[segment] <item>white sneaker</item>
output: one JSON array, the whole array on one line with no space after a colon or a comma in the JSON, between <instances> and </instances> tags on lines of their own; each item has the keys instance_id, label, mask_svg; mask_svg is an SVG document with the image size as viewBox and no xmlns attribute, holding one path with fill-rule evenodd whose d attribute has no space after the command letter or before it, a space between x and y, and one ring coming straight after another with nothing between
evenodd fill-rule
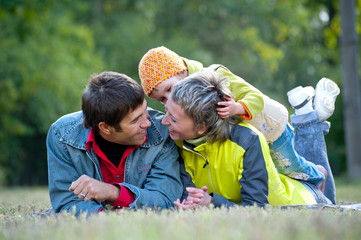
<instances>
[{"instance_id":1,"label":"white sneaker","mask_svg":"<svg viewBox=\"0 0 361 240\"><path fill-rule=\"evenodd\" d=\"M336 98L339 94L340 90L336 83L331 80L327 78L323 78L317 83L316 88L314 102L314 108L320 121L324 121L328 119L333 113L335 108L335 104Z\"/></svg>"},{"instance_id":2,"label":"white sneaker","mask_svg":"<svg viewBox=\"0 0 361 240\"><path fill-rule=\"evenodd\" d=\"M295 110L295 114L298 115L305 114L310 112L313 111L313 107L312 100L314 96L314 92L315 92L314 88L310 86L306 87L303 87L299 86L287 92L288 100L291 105Z\"/></svg>"}]
</instances>

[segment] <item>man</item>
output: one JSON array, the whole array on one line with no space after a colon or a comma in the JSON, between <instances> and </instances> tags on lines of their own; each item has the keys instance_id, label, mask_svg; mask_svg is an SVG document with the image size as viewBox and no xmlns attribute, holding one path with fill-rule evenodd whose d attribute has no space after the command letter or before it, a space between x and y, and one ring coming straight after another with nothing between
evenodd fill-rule
<instances>
[{"instance_id":1,"label":"man","mask_svg":"<svg viewBox=\"0 0 361 240\"><path fill-rule=\"evenodd\" d=\"M107 205L117 209L125 207L136 208L148 207L155 208L168 208L173 206L173 201L181 197L183 189L180 179L177 147L169 137L169 133L166 126L161 125L163 114L147 107L142 88L136 81L123 74L112 72L104 72L99 74L92 76L82 96L82 111L69 114L62 117L50 127L47 138L49 189L51 203L55 212L70 211L74 210L76 215L85 212L89 214L103 211Z\"/></svg>"}]
</instances>

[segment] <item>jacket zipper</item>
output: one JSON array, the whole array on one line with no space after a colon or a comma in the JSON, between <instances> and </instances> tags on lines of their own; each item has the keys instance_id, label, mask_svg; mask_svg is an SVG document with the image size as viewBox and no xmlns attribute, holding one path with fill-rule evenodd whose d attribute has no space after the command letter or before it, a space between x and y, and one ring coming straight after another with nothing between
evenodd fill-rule
<instances>
[{"instance_id":1,"label":"jacket zipper","mask_svg":"<svg viewBox=\"0 0 361 240\"><path fill-rule=\"evenodd\" d=\"M184 149L190 152L197 154L197 155L202 157L205 161L204 166L203 164L203 169L205 169L209 164L209 162L207 158L198 152L193 150L189 149L183 145L183 149ZM208 174L208 181L209 179L210 186L206 186L214 191L215 190L212 179L211 175L211 171L210 167L207 168Z\"/></svg>"}]
</instances>

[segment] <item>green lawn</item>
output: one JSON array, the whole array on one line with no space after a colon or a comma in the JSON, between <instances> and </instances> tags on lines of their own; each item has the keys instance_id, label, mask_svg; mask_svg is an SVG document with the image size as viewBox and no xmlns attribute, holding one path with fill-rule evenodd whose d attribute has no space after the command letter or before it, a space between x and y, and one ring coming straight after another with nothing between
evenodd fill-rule
<instances>
[{"instance_id":1,"label":"green lawn","mask_svg":"<svg viewBox=\"0 0 361 240\"><path fill-rule=\"evenodd\" d=\"M35 212L44 212L49 206L47 188L16 188L14 189L0 189L0 239L47 239L51 240L62 239L82 239L86 240L99 239L175 239L254 239L258 240L265 239L323 239L327 240L338 239L360 239L361 233L361 211L335 209L331 208L323 209L316 209L294 208L285 210L277 207L269 207L262 209L254 207L246 208L239 207L228 209L208 209L204 208L193 211L168 211L157 212L144 210L134 211L126 210L93 216L87 219L83 217L79 219L67 214L62 214L58 216L44 217L31 214ZM349 184L343 181L337 181L337 194L339 203L361 203L361 182Z\"/></svg>"}]
</instances>

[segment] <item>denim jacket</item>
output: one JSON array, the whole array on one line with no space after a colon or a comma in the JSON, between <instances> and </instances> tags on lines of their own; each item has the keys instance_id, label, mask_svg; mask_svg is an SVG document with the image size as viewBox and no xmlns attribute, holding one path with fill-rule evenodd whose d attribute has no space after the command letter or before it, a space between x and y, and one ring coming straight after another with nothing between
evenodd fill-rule
<instances>
[{"instance_id":1,"label":"denim jacket","mask_svg":"<svg viewBox=\"0 0 361 240\"><path fill-rule=\"evenodd\" d=\"M95 200L88 202L82 200L68 190L72 182L76 180L83 174L98 180L103 181L98 159L94 151L88 152L85 145L90 130L83 127L83 115L81 111L65 115L52 124L48 132L46 143L47 147L49 191L52 207L56 213L63 211L71 211L75 210L76 215L82 212L93 213L97 212L108 203L106 202L99 202ZM135 209L144 207L159 208L169 208L174 206L172 202L181 197L183 188L180 178L180 172L178 160L179 156L177 147L170 138L167 127L161 124L163 113L148 108L149 118L152 124L147 130L148 141L139 147L128 156L126 160L124 182L120 184L132 191L135 197L135 201L130 204L130 207Z\"/></svg>"}]
</instances>

